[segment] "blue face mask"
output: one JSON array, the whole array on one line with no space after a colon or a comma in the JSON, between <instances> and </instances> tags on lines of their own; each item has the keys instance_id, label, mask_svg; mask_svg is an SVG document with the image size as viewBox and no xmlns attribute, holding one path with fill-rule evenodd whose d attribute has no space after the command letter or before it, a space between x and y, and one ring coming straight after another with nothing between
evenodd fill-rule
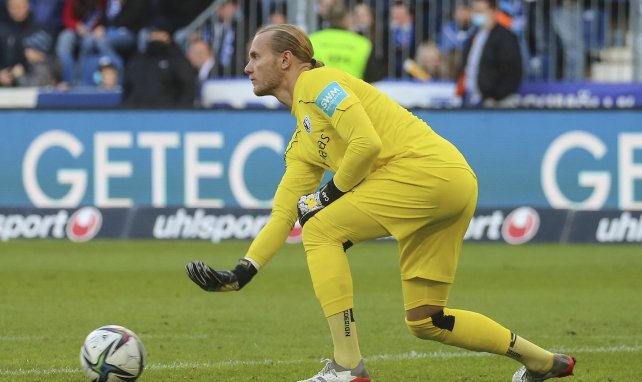
<instances>
[{"instance_id":1,"label":"blue face mask","mask_svg":"<svg viewBox=\"0 0 642 382\"><path fill-rule=\"evenodd\" d=\"M93 77L94 84L98 86L99 85L102 83L102 73L98 70L94 72Z\"/></svg>"},{"instance_id":2,"label":"blue face mask","mask_svg":"<svg viewBox=\"0 0 642 382\"><path fill-rule=\"evenodd\" d=\"M473 25L477 26L478 27L482 27L487 24L488 18L486 14L478 13L474 13L471 20Z\"/></svg>"}]
</instances>

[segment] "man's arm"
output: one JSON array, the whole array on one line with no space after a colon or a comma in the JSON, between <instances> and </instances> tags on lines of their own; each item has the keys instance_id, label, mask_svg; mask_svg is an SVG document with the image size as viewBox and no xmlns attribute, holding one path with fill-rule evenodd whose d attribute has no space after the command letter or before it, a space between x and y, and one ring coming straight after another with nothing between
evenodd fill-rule
<instances>
[{"instance_id":1,"label":"man's arm","mask_svg":"<svg viewBox=\"0 0 642 382\"><path fill-rule=\"evenodd\" d=\"M302 226L314 215L360 183L370 172L373 164L380 152L382 143L361 103L358 102L348 106L345 110L339 110L332 119L332 124L339 134L348 144L340 166L331 180L322 187L319 191L304 195L299 199L298 205L299 220Z\"/></svg>"},{"instance_id":2,"label":"man's arm","mask_svg":"<svg viewBox=\"0 0 642 382\"><path fill-rule=\"evenodd\" d=\"M348 145L340 166L333 178L334 182L339 190L346 192L352 189L364 179L369 173L374 162L377 158L382 148L382 143L370 119L361 103L355 103L345 110L338 113L337 119L333 119L333 125L342 139L346 141Z\"/></svg>"},{"instance_id":3,"label":"man's arm","mask_svg":"<svg viewBox=\"0 0 642 382\"><path fill-rule=\"evenodd\" d=\"M519 42L516 36L510 31L505 29L499 34L497 57L499 66L497 70L498 75L497 82L493 84L488 93L491 97L497 100L501 100L513 93L517 92L521 83L523 70L522 57Z\"/></svg>"},{"instance_id":4,"label":"man's arm","mask_svg":"<svg viewBox=\"0 0 642 382\"><path fill-rule=\"evenodd\" d=\"M291 231L297 219L297 211L296 202L302 194L308 193L317 188L323 175L323 169L297 160L288 160L286 171L276 191L270 220L262 229L251 245L244 258L240 259L236 267L230 271L218 271L198 260L187 264L186 269L188 275L193 282L206 291L235 291L239 290L250 281L262 266L266 265L281 247Z\"/></svg>"},{"instance_id":5,"label":"man's arm","mask_svg":"<svg viewBox=\"0 0 642 382\"><path fill-rule=\"evenodd\" d=\"M322 168L318 167L296 160L289 161L286 171L277 189L275 196L270 220L263 228L251 245L245 256L255 261L261 266L265 265L276 253L284 243L297 220L297 202L302 195L312 192L318 187L324 172Z\"/></svg>"}]
</instances>

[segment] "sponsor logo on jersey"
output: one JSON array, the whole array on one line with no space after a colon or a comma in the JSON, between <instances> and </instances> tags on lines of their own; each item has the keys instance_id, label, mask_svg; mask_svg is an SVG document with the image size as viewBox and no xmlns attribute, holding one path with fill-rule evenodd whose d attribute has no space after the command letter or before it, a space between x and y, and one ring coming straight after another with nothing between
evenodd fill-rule
<instances>
[{"instance_id":1,"label":"sponsor logo on jersey","mask_svg":"<svg viewBox=\"0 0 642 382\"><path fill-rule=\"evenodd\" d=\"M642 242L642 212L638 218L632 216L631 212L625 211L620 214L620 217L611 218L605 217L600 219L596 230L595 237L598 242Z\"/></svg>"},{"instance_id":2,"label":"sponsor logo on jersey","mask_svg":"<svg viewBox=\"0 0 642 382\"><path fill-rule=\"evenodd\" d=\"M308 115L307 114L304 118L303 123L304 128L307 133L311 133L312 129L312 126L311 121Z\"/></svg>"},{"instance_id":3,"label":"sponsor logo on jersey","mask_svg":"<svg viewBox=\"0 0 642 382\"><path fill-rule=\"evenodd\" d=\"M336 82L332 82L321 91L315 102L318 107L325 113L330 117L332 117L336 109L343 100L348 97L347 92Z\"/></svg>"},{"instance_id":4,"label":"sponsor logo on jersey","mask_svg":"<svg viewBox=\"0 0 642 382\"><path fill-rule=\"evenodd\" d=\"M67 237L72 241L77 242L84 242L93 239L97 234L99 232L102 225L102 214L97 208L88 206L80 209L73 213L69 219L66 228Z\"/></svg>"}]
</instances>

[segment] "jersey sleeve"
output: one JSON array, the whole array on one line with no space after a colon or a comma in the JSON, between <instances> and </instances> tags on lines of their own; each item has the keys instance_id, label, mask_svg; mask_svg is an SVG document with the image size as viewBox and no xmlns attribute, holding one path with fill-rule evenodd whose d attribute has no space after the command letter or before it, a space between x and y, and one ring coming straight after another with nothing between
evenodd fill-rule
<instances>
[{"instance_id":1,"label":"jersey sleeve","mask_svg":"<svg viewBox=\"0 0 642 382\"><path fill-rule=\"evenodd\" d=\"M303 162L286 153L286 170L276 191L274 199L271 217L267 224L261 230L249 248L246 257L255 261L261 266L265 266L281 247L287 238L297 220L297 202L301 196L311 193L318 188L324 172L322 168Z\"/></svg>"},{"instance_id":2,"label":"jersey sleeve","mask_svg":"<svg viewBox=\"0 0 642 382\"><path fill-rule=\"evenodd\" d=\"M321 90L316 97L315 103L325 117L329 119L335 130L347 144L347 148L340 166L335 173L334 180L337 187L344 192L353 188L367 176L381 149L381 141L360 100L347 82L340 79L336 81L325 80L327 85L317 85Z\"/></svg>"},{"instance_id":3,"label":"jersey sleeve","mask_svg":"<svg viewBox=\"0 0 642 382\"><path fill-rule=\"evenodd\" d=\"M344 111L340 111L333 125L343 140L347 142L347 148L340 166L334 176L334 181L337 187L344 192L352 189L368 175L374 162L377 158L381 150L382 144L381 140L361 103L355 103Z\"/></svg>"}]
</instances>

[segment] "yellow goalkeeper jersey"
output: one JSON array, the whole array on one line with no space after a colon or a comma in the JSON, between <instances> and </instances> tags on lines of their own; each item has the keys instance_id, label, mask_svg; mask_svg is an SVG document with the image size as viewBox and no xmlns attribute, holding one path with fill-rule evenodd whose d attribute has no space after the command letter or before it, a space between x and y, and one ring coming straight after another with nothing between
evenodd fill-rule
<instances>
[{"instance_id":1,"label":"yellow goalkeeper jersey","mask_svg":"<svg viewBox=\"0 0 642 382\"><path fill-rule=\"evenodd\" d=\"M302 72L295 85L291 113L296 119L296 129L285 151L286 171L276 191L271 218L252 244L246 256L264 266L284 242L297 219L297 201L303 195L313 192L318 188L325 169L334 172L334 182L341 191L349 191L366 178L385 178L404 183L417 183L415 168L450 167L470 169L462 154L449 142L437 134L423 121L371 85L338 69L324 67ZM370 158L371 147L377 147L376 157ZM394 171L382 171L394 163Z\"/></svg>"}]
</instances>

